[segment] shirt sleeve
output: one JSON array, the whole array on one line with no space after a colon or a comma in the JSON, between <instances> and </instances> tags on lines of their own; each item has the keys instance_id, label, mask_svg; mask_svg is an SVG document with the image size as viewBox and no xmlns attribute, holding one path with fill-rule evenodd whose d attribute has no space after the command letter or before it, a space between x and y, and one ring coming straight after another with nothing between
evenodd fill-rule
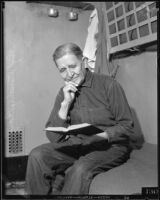
<instances>
[{"instance_id":1,"label":"shirt sleeve","mask_svg":"<svg viewBox=\"0 0 160 200\"><path fill-rule=\"evenodd\" d=\"M52 110L48 120L46 123L45 127L47 128L48 127L67 127L69 125L68 120L64 120L59 117L58 112L60 108L61 104L61 103L63 100L63 93L62 88L61 88L56 98L53 109ZM51 142L57 142L62 136L63 135L55 132L47 131L46 130L46 135Z\"/></svg>"},{"instance_id":2,"label":"shirt sleeve","mask_svg":"<svg viewBox=\"0 0 160 200\"><path fill-rule=\"evenodd\" d=\"M108 127L106 129L107 134L108 132L108 137L109 137L108 141L112 143L124 142L129 141L130 135L134 133L133 126L134 128L134 125L132 117L131 110L129 105L125 94L123 89L119 83L115 80L113 80L110 85L109 85L107 94L111 111L115 119L116 123L114 126Z\"/></svg>"}]
</instances>

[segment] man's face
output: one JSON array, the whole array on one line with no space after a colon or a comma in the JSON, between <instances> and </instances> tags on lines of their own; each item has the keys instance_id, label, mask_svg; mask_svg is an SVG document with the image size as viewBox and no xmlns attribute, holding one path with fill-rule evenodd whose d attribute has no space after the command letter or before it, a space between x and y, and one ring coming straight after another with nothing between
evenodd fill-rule
<instances>
[{"instance_id":1,"label":"man's face","mask_svg":"<svg viewBox=\"0 0 160 200\"><path fill-rule=\"evenodd\" d=\"M78 85L80 85L83 81L85 77L86 69L85 71L84 65L82 59L76 57L75 55L71 54L67 54L62 57L56 60L57 65L60 72L60 74L65 82L71 82L69 81L76 83Z\"/></svg>"}]
</instances>

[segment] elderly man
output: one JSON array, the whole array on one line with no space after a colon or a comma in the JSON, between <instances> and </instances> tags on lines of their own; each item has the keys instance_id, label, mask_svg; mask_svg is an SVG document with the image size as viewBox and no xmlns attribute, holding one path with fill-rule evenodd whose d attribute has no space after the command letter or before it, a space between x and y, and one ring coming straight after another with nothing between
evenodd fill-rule
<instances>
[{"instance_id":1,"label":"elderly man","mask_svg":"<svg viewBox=\"0 0 160 200\"><path fill-rule=\"evenodd\" d=\"M130 140L130 135L134 134L133 129L133 122L130 109L126 97L122 88L118 82L110 77L105 75L100 75L89 71L85 66L81 49L76 44L68 43L58 47L53 54L53 59L65 84L60 90L57 96L53 109L47 122L46 127L53 126L66 127L70 125L83 123L87 122L103 130L99 133L87 135L82 133L80 134L63 137L63 135L55 132L51 132L47 131L47 136L51 142L37 147L32 150L29 156L26 177L27 188L28 194L37 194L41 195L50 194L89 194L89 187L94 176L102 172L109 170L126 162L130 154L130 148L129 144Z\"/></svg>"}]
</instances>

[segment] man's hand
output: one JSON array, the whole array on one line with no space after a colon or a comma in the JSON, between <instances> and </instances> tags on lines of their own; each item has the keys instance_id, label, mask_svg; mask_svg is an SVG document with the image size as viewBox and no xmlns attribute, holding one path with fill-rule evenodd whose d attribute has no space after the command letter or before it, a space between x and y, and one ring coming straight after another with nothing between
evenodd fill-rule
<instances>
[{"instance_id":1,"label":"man's hand","mask_svg":"<svg viewBox=\"0 0 160 200\"><path fill-rule=\"evenodd\" d=\"M75 93L77 90L76 86L78 86L73 82L65 82L66 85L65 85L63 89L64 95L64 101L62 101L69 105L71 104L75 97Z\"/></svg>"},{"instance_id":2,"label":"man's hand","mask_svg":"<svg viewBox=\"0 0 160 200\"><path fill-rule=\"evenodd\" d=\"M95 135L88 136L83 134L79 134L76 136L82 139L83 146L84 145L88 145L93 144L97 145L95 144L99 145L97 144L102 144L102 142L104 143L108 142L108 134L105 132L100 133Z\"/></svg>"},{"instance_id":3,"label":"man's hand","mask_svg":"<svg viewBox=\"0 0 160 200\"><path fill-rule=\"evenodd\" d=\"M62 101L60 109L58 113L59 117L62 119L66 120L67 118L68 113L70 106L73 101L75 97L75 93L77 90L76 86L78 86L74 83L72 82L68 82L64 83L66 84L63 89L64 96L64 100Z\"/></svg>"}]
</instances>

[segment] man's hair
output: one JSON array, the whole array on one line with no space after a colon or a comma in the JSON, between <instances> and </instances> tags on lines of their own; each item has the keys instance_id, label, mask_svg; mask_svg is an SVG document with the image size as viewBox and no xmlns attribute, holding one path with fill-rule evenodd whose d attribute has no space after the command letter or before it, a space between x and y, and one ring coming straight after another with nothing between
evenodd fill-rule
<instances>
[{"instance_id":1,"label":"man's hair","mask_svg":"<svg viewBox=\"0 0 160 200\"><path fill-rule=\"evenodd\" d=\"M76 56L76 57L81 59L83 57L83 53L79 46L73 43L68 43L61 45L57 47L53 54L53 59L56 64L56 60L62 57L67 54L71 54Z\"/></svg>"}]
</instances>

